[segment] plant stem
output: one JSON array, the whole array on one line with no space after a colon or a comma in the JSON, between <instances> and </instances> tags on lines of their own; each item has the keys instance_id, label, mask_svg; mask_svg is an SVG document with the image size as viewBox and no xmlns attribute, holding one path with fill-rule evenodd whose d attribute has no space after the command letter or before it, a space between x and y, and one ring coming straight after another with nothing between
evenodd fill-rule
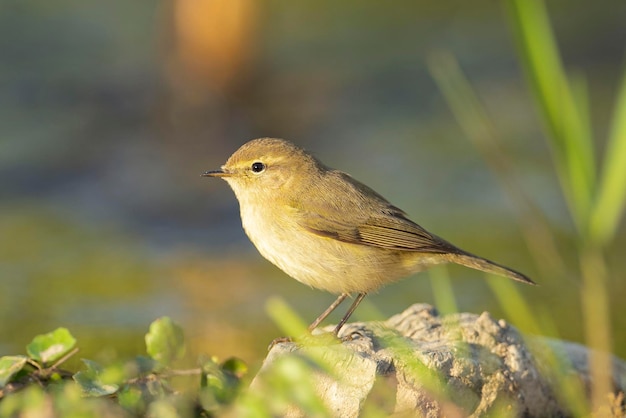
<instances>
[{"instance_id":1,"label":"plant stem","mask_svg":"<svg viewBox=\"0 0 626 418\"><path fill-rule=\"evenodd\" d=\"M607 278L607 269L605 260L600 249L595 246L588 246L582 249L580 261L583 284L581 297L582 301L585 333L587 345L591 348L589 362L592 386L591 401L592 411L598 411L601 405L606 404L606 396L612 392L612 365L610 324L608 295L606 290Z\"/></svg>"}]
</instances>

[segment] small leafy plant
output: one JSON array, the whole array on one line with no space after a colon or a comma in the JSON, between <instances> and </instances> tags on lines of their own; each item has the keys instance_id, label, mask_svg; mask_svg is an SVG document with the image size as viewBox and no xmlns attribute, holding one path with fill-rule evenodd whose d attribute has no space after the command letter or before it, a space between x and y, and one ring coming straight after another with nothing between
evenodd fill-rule
<instances>
[{"instance_id":1,"label":"small leafy plant","mask_svg":"<svg viewBox=\"0 0 626 418\"><path fill-rule=\"evenodd\" d=\"M193 416L210 417L229 405L235 398L241 385L241 379L247 372L247 366L240 359L232 358L220 363L215 357L200 359L198 368L181 370L172 367L184 358L186 348L182 328L168 317L163 317L154 321L145 337L147 356L138 356L133 359L104 366L93 360L83 359L84 368L75 373L61 368L62 364L79 351L75 339L67 329L59 328L49 333L37 336L26 346L26 354L0 357L0 417L28 414L35 416L93 417L108 416L157 416L170 417ZM174 377L190 376L196 383L193 390L177 391L171 382Z\"/></svg>"}]
</instances>

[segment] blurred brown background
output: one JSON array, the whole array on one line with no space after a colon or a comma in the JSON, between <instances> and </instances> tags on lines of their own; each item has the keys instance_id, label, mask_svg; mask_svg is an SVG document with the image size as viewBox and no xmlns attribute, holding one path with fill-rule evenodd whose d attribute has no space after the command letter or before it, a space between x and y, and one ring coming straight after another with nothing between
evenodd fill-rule
<instances>
[{"instance_id":1,"label":"blurred brown background","mask_svg":"<svg viewBox=\"0 0 626 418\"><path fill-rule=\"evenodd\" d=\"M460 246L535 276L538 271L528 255L510 206L479 154L463 136L427 69L427 56L442 49L455 55L494 118L522 182L550 219L559 246L573 249L573 229L554 176L545 142L520 69L502 3L495 1L368 1L202 0L152 1L4 0L0 10L0 355L21 353L34 335L65 325L78 337L82 357L106 358L143 352L143 335L152 319L166 314L183 324L194 351L223 356L237 355L253 363L264 356L267 343L281 334L264 311L266 299L277 294L287 300L308 322L317 316L335 297L307 288L284 275L258 255L241 230L236 200L225 183L200 177L202 171L218 168L235 149L251 138L269 136L285 137L310 150L331 166L345 170L383 194L420 224ZM620 1L549 0L548 4L566 67L587 75L598 138L603 137L622 66L626 36L626 2ZM572 279L561 283L535 277L544 287L522 289L538 304L550 305L563 315L558 333L567 338L582 341L575 254L571 251ZM427 273L381 290L357 311L354 319L373 319L395 314L414 302L433 302ZM460 268L449 269L461 310L502 312L479 274ZM626 242L623 230L609 259L623 271ZM616 353L626 357L624 333L616 333ZM614 328L621 326L619 307L614 307ZM626 295L612 292L615 302Z\"/></svg>"}]
</instances>

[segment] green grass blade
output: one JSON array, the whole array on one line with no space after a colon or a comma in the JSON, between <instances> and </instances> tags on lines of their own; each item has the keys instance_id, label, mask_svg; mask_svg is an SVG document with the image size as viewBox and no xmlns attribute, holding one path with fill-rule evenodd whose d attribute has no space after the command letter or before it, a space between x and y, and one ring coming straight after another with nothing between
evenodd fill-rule
<instances>
[{"instance_id":1,"label":"green grass blade","mask_svg":"<svg viewBox=\"0 0 626 418\"><path fill-rule=\"evenodd\" d=\"M445 266L441 266L429 270L429 274L430 282L435 301L436 306L441 315L445 315L458 312L458 307L455 298L454 292L448 271Z\"/></svg>"},{"instance_id":2,"label":"green grass blade","mask_svg":"<svg viewBox=\"0 0 626 418\"><path fill-rule=\"evenodd\" d=\"M266 305L266 309L269 315L283 332L290 336L299 336L305 334L307 331L307 325L283 299L275 297L269 299Z\"/></svg>"},{"instance_id":3,"label":"green grass blade","mask_svg":"<svg viewBox=\"0 0 626 418\"><path fill-rule=\"evenodd\" d=\"M626 72L625 70L618 95L603 164L603 169L599 184L599 188L596 203L593 209L590 225L590 236L593 242L603 245L607 244L613 237L623 212L626 201Z\"/></svg>"},{"instance_id":4,"label":"green grass blade","mask_svg":"<svg viewBox=\"0 0 626 418\"><path fill-rule=\"evenodd\" d=\"M546 125L557 172L573 218L580 231L585 231L592 200L596 174L593 143L587 121L590 119L584 112L588 107L586 103L580 102L582 95L575 96L563 68L544 4L542 0L511 0L507 2L511 20L518 42L521 60L527 74Z\"/></svg>"},{"instance_id":5,"label":"green grass blade","mask_svg":"<svg viewBox=\"0 0 626 418\"><path fill-rule=\"evenodd\" d=\"M474 89L460 67L454 56L445 52L435 52L428 57L428 64L431 73L465 135L479 152L494 174L503 192L509 199L516 213L520 227L528 248L538 267L542 276L556 279L563 276L566 270L564 262L554 239L552 231L542 211L520 184L514 172L514 162L504 148L502 138L506 136L498 133L495 125Z\"/></svg>"}]
</instances>

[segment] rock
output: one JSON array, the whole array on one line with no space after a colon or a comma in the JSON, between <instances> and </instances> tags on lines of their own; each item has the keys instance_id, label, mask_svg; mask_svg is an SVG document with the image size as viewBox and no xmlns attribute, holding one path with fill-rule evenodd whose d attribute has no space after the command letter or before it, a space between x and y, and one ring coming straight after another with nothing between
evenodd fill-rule
<instances>
[{"instance_id":1,"label":"rock","mask_svg":"<svg viewBox=\"0 0 626 418\"><path fill-rule=\"evenodd\" d=\"M292 389L309 383L332 417L357 417L365 409L401 416L452 417L497 415L535 417L576 415L576 401L589 395L588 349L578 344L539 337L524 337L512 326L501 320L495 320L486 312L480 315L461 313L442 317L429 305L417 304L383 322L355 323L344 326L339 336L341 341L328 339L328 334L310 337L300 344L290 342L274 344L251 386L251 392L271 396L273 372L282 361L294 360L306 365L305 369L295 368ZM295 402L292 397L278 413L284 416L298 417L311 415L312 404ZM626 362L614 358L614 391L623 392L626 387ZM566 392L563 385L568 385L575 397L565 398L555 395ZM623 411L623 398L614 398L618 410ZM304 376L294 376L306 369Z\"/></svg>"}]
</instances>

